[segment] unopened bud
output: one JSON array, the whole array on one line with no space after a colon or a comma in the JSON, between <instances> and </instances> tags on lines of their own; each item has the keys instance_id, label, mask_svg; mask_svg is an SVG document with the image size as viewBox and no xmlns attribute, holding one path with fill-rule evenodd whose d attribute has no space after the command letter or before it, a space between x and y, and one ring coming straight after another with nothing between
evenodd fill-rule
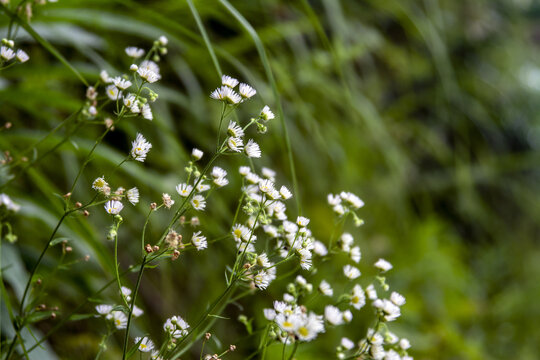
<instances>
[{"instance_id":1,"label":"unopened bud","mask_svg":"<svg viewBox=\"0 0 540 360\"><path fill-rule=\"evenodd\" d=\"M64 198L68 198L71 197L72 193L70 192L67 193L63 195Z\"/></svg>"},{"instance_id":2,"label":"unopened bud","mask_svg":"<svg viewBox=\"0 0 540 360\"><path fill-rule=\"evenodd\" d=\"M178 259L179 255L180 255L180 251L176 250L174 250L172 256L172 260L174 260Z\"/></svg>"},{"instance_id":3,"label":"unopened bud","mask_svg":"<svg viewBox=\"0 0 540 360\"><path fill-rule=\"evenodd\" d=\"M154 202L150 204L150 206L151 210L155 210L157 206L158 205Z\"/></svg>"},{"instance_id":4,"label":"unopened bud","mask_svg":"<svg viewBox=\"0 0 540 360\"><path fill-rule=\"evenodd\" d=\"M68 253L72 252L73 249L71 248L73 247L67 246L65 249L66 252Z\"/></svg>"},{"instance_id":5,"label":"unopened bud","mask_svg":"<svg viewBox=\"0 0 540 360\"><path fill-rule=\"evenodd\" d=\"M136 64L132 64L130 67L130 70L134 72L136 72L138 70L138 66Z\"/></svg>"},{"instance_id":6,"label":"unopened bud","mask_svg":"<svg viewBox=\"0 0 540 360\"><path fill-rule=\"evenodd\" d=\"M210 334L212 333L206 333L205 335L205 339L208 340L210 339L212 335Z\"/></svg>"},{"instance_id":7,"label":"unopened bud","mask_svg":"<svg viewBox=\"0 0 540 360\"><path fill-rule=\"evenodd\" d=\"M229 346L229 350L232 352L236 350L236 346L232 344Z\"/></svg>"},{"instance_id":8,"label":"unopened bud","mask_svg":"<svg viewBox=\"0 0 540 360\"><path fill-rule=\"evenodd\" d=\"M37 279L36 282L37 285L41 285L42 283L42 279Z\"/></svg>"},{"instance_id":9,"label":"unopened bud","mask_svg":"<svg viewBox=\"0 0 540 360\"><path fill-rule=\"evenodd\" d=\"M145 249L146 252L148 253L152 253L153 251L152 246L150 244L146 244Z\"/></svg>"},{"instance_id":10,"label":"unopened bud","mask_svg":"<svg viewBox=\"0 0 540 360\"><path fill-rule=\"evenodd\" d=\"M51 319L55 319L57 317L56 313L53 312L51 315Z\"/></svg>"},{"instance_id":11,"label":"unopened bud","mask_svg":"<svg viewBox=\"0 0 540 360\"><path fill-rule=\"evenodd\" d=\"M75 205L76 208L78 208L82 207L82 203L80 202L76 202Z\"/></svg>"},{"instance_id":12,"label":"unopened bud","mask_svg":"<svg viewBox=\"0 0 540 360\"><path fill-rule=\"evenodd\" d=\"M159 251L160 247L159 249L159 246L155 245L152 249L154 252Z\"/></svg>"}]
</instances>

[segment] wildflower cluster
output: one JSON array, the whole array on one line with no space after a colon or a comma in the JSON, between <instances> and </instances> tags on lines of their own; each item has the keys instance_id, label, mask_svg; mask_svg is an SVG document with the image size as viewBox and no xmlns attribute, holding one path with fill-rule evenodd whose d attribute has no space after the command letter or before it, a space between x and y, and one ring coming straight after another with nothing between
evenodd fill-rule
<instances>
[{"instance_id":1,"label":"wildflower cluster","mask_svg":"<svg viewBox=\"0 0 540 360\"><path fill-rule=\"evenodd\" d=\"M5 69L14 65L18 63L23 63L29 60L29 56L24 50L15 48L15 44L13 40L9 40L4 37L1 42L0 51L0 70Z\"/></svg>"}]
</instances>

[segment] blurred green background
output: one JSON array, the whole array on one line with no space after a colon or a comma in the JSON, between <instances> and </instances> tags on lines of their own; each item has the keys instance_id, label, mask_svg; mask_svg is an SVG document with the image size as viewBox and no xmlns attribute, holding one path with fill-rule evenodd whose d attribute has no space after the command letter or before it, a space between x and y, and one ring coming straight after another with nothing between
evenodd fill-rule
<instances>
[{"instance_id":1,"label":"blurred green background","mask_svg":"<svg viewBox=\"0 0 540 360\"><path fill-rule=\"evenodd\" d=\"M281 105L292 146L303 211L316 237L327 242L334 225L325 195L345 190L358 194L367 203L361 212L367 224L354 234L362 249L363 273L380 256L395 264L388 283L407 297L402 318L391 327L398 335L410 338L415 359L537 359L539 355L540 251L538 247L540 131L537 97L540 91L539 41L540 3L529 0L425 1L254 0L229 2L248 23L242 23L221 1L194 0L195 14L185 1L63 0L35 9L31 26L93 84L102 68L113 74L127 72L130 63L123 50L131 45L147 48L160 34L169 37L169 54L162 59L162 80L154 87L161 97L153 106L155 119L124 122L104 139L73 194L74 201L89 201L91 180L109 172L125 156L136 133L141 131L154 146L145 164L127 163L109 182L115 186L140 186L142 201L138 208L126 207L119 240L125 245L119 260L124 267L136 260L140 228L150 202L159 200L162 192L174 193L193 146L209 153L213 148L220 107L208 97L220 80L193 14L200 17L224 73L248 82L258 90L258 97L239 110L239 118L246 119L267 104L277 113ZM103 124L87 125L55 149L70 128L63 129L37 147L36 155L46 157L25 169L25 165L0 167L0 183L5 184L14 174L17 178L1 189L23 207L12 223L20 241L1 249L14 265L3 274L11 296L20 296L21 285L62 211L62 203L55 194L66 194L95 138L103 131ZM24 151L82 105L86 88L72 72L21 28L15 43L30 54L30 62L0 72L0 123L12 122L12 129L0 133L0 146L18 160ZM144 274L139 305L147 310L133 331L160 335L163 320L176 314L192 320L224 289L223 270L235 258L232 242L222 241L196 256L189 254ZM112 278L112 244L105 239L109 218L97 207L88 219L81 216L69 218L59 232L72 239L70 260L91 256L52 277L48 276L59 260L60 248L50 250L39 272L47 283L48 305L60 307L59 318ZM241 313L256 315L256 327L263 326L262 308L272 305L266 292L228 308L225 315L233 320L216 322L216 337L225 345L235 342L239 350L229 358L244 358L257 348L257 337L246 337L245 327L233 321ZM93 359L104 325L95 318L69 323L49 341L59 359ZM231 184L211 198L208 212L200 216L210 239L226 232L239 193L238 160L228 158L217 164L229 170ZM260 164L279 170L278 181L293 186L280 119L273 120L267 135L256 138L264 152ZM342 334L360 339L369 323L358 317L351 328L322 335L318 342L300 347L297 359L331 358ZM151 221L150 236L157 237L169 218L165 210ZM339 266L325 266L309 280L339 276ZM268 292L274 299L282 296L284 284L273 283ZM108 358L115 358L123 340L110 341ZM6 36L9 18L0 12L0 37ZM55 325L52 319L35 325L42 334ZM263 53L267 57L279 97L274 93ZM9 321L2 317L3 333L9 332ZM112 289L100 298L116 299ZM259 36L252 37L249 23ZM82 312L92 312L91 303Z\"/></svg>"}]
</instances>

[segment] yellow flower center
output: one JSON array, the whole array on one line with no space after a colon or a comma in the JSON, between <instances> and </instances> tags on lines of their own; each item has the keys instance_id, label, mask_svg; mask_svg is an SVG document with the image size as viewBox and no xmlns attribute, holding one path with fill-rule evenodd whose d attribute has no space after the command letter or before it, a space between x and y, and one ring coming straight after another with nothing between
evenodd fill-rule
<instances>
[{"instance_id":1,"label":"yellow flower center","mask_svg":"<svg viewBox=\"0 0 540 360\"><path fill-rule=\"evenodd\" d=\"M302 327L298 329L298 333L302 336L305 337L309 334L309 330L306 327Z\"/></svg>"}]
</instances>

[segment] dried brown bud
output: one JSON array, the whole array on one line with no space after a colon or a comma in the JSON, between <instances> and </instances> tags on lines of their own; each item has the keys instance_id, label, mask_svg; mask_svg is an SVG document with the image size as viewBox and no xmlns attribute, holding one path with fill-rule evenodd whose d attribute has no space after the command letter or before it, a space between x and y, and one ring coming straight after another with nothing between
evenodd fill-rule
<instances>
[{"instance_id":1,"label":"dried brown bud","mask_svg":"<svg viewBox=\"0 0 540 360\"><path fill-rule=\"evenodd\" d=\"M7 129L10 129L12 127L12 123L10 122L6 122L4 126L6 130Z\"/></svg>"},{"instance_id":2,"label":"dried brown bud","mask_svg":"<svg viewBox=\"0 0 540 360\"><path fill-rule=\"evenodd\" d=\"M68 198L71 197L72 193L70 192L67 193L63 195L64 198Z\"/></svg>"},{"instance_id":3,"label":"dried brown bud","mask_svg":"<svg viewBox=\"0 0 540 360\"><path fill-rule=\"evenodd\" d=\"M59 309L59 307L57 306L55 306L51 308L51 310L56 311L60 310Z\"/></svg>"},{"instance_id":4,"label":"dried brown bud","mask_svg":"<svg viewBox=\"0 0 540 360\"><path fill-rule=\"evenodd\" d=\"M150 208L153 210L155 210L157 206L158 205L154 202L150 204Z\"/></svg>"},{"instance_id":5,"label":"dried brown bud","mask_svg":"<svg viewBox=\"0 0 540 360\"><path fill-rule=\"evenodd\" d=\"M106 118L104 121L104 123L107 129L110 129L110 131L114 131L114 125L113 127L114 123L113 120L109 118Z\"/></svg>"},{"instance_id":6,"label":"dried brown bud","mask_svg":"<svg viewBox=\"0 0 540 360\"><path fill-rule=\"evenodd\" d=\"M148 253L152 253L153 251L152 246L150 244L146 244L145 249L146 252Z\"/></svg>"},{"instance_id":7,"label":"dried brown bud","mask_svg":"<svg viewBox=\"0 0 540 360\"><path fill-rule=\"evenodd\" d=\"M229 350L232 352L236 350L236 346L232 344L229 346Z\"/></svg>"},{"instance_id":8,"label":"dried brown bud","mask_svg":"<svg viewBox=\"0 0 540 360\"><path fill-rule=\"evenodd\" d=\"M42 279L37 279L36 282L37 285L41 285L42 283Z\"/></svg>"},{"instance_id":9,"label":"dried brown bud","mask_svg":"<svg viewBox=\"0 0 540 360\"><path fill-rule=\"evenodd\" d=\"M65 248L65 250L67 253L72 252L73 248L72 250L72 247L68 246Z\"/></svg>"},{"instance_id":10,"label":"dried brown bud","mask_svg":"<svg viewBox=\"0 0 540 360\"><path fill-rule=\"evenodd\" d=\"M57 317L56 313L53 312L51 315L51 319L55 319Z\"/></svg>"},{"instance_id":11,"label":"dried brown bud","mask_svg":"<svg viewBox=\"0 0 540 360\"><path fill-rule=\"evenodd\" d=\"M89 211L88 210L84 210L83 213L84 216L87 217L90 215Z\"/></svg>"},{"instance_id":12,"label":"dried brown bud","mask_svg":"<svg viewBox=\"0 0 540 360\"><path fill-rule=\"evenodd\" d=\"M22 163L23 162L27 162L28 160L28 158L24 156L21 158Z\"/></svg>"},{"instance_id":13,"label":"dried brown bud","mask_svg":"<svg viewBox=\"0 0 540 360\"><path fill-rule=\"evenodd\" d=\"M307 308L303 305L301 305L300 308L302 313L307 313Z\"/></svg>"},{"instance_id":14,"label":"dried brown bud","mask_svg":"<svg viewBox=\"0 0 540 360\"><path fill-rule=\"evenodd\" d=\"M198 226L200 225L200 221L198 217L192 217L190 221L191 225L194 227Z\"/></svg>"},{"instance_id":15,"label":"dried brown bud","mask_svg":"<svg viewBox=\"0 0 540 360\"><path fill-rule=\"evenodd\" d=\"M82 203L80 202L76 202L75 205L76 208L78 208L82 207Z\"/></svg>"},{"instance_id":16,"label":"dried brown bud","mask_svg":"<svg viewBox=\"0 0 540 360\"><path fill-rule=\"evenodd\" d=\"M154 252L159 251L160 247L159 249L159 246L156 245L152 248Z\"/></svg>"},{"instance_id":17,"label":"dried brown bud","mask_svg":"<svg viewBox=\"0 0 540 360\"><path fill-rule=\"evenodd\" d=\"M185 224L185 216L181 216L179 219L180 224L183 225Z\"/></svg>"},{"instance_id":18,"label":"dried brown bud","mask_svg":"<svg viewBox=\"0 0 540 360\"><path fill-rule=\"evenodd\" d=\"M210 339L212 335L210 334L212 333L206 333L205 335L205 339L208 340Z\"/></svg>"},{"instance_id":19,"label":"dried brown bud","mask_svg":"<svg viewBox=\"0 0 540 360\"><path fill-rule=\"evenodd\" d=\"M84 258L84 261L89 261L90 257L90 255L86 255Z\"/></svg>"},{"instance_id":20,"label":"dried brown bud","mask_svg":"<svg viewBox=\"0 0 540 360\"><path fill-rule=\"evenodd\" d=\"M243 265L243 268L246 269L246 270L251 268L251 264L247 263Z\"/></svg>"},{"instance_id":21,"label":"dried brown bud","mask_svg":"<svg viewBox=\"0 0 540 360\"><path fill-rule=\"evenodd\" d=\"M45 308L47 308L45 304L40 304L39 306L38 304L38 308L37 306L38 311L43 311L47 309Z\"/></svg>"},{"instance_id":22,"label":"dried brown bud","mask_svg":"<svg viewBox=\"0 0 540 360\"><path fill-rule=\"evenodd\" d=\"M174 260L178 259L179 255L180 255L180 251L176 250L174 250L172 256L172 260Z\"/></svg>"}]
</instances>

